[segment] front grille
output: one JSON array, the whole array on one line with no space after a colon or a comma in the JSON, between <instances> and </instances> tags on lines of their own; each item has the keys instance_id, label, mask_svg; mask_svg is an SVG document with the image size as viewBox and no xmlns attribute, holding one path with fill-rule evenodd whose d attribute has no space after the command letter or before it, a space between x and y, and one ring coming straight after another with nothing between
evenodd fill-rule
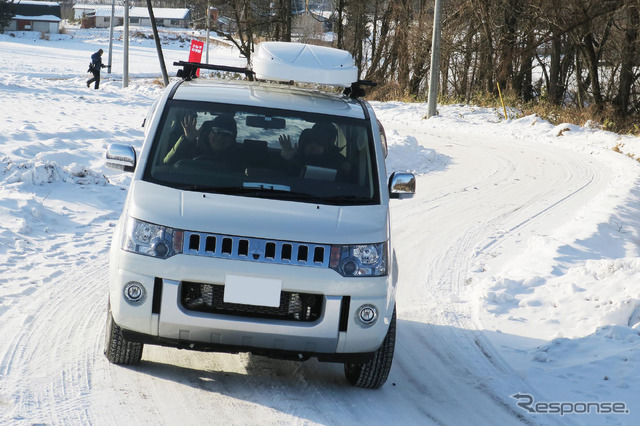
<instances>
[{"instance_id":1,"label":"front grille","mask_svg":"<svg viewBox=\"0 0 640 426\"><path fill-rule=\"evenodd\" d=\"M182 282L181 303L187 309L193 311L229 315L260 318L276 319L305 322L312 322L318 319L322 314L323 300L322 295L281 291L280 303L279 307L270 307L249 305L224 302L224 286L222 285Z\"/></svg>"},{"instance_id":2,"label":"front grille","mask_svg":"<svg viewBox=\"0 0 640 426\"><path fill-rule=\"evenodd\" d=\"M183 250L183 254L202 256L250 261L266 263L287 264L323 268L327 268L329 264L331 249L330 245L273 240L185 231Z\"/></svg>"}]
</instances>

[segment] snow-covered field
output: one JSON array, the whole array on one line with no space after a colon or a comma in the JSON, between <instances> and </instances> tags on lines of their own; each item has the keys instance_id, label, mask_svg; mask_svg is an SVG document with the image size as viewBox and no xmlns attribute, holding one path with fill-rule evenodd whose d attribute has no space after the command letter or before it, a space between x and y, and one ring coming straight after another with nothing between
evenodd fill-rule
<instances>
[{"instance_id":1,"label":"snow-covered field","mask_svg":"<svg viewBox=\"0 0 640 426\"><path fill-rule=\"evenodd\" d=\"M438 116L424 120L425 104L373 103L389 139L388 170L407 170L417 173L418 192L415 198L392 203L393 231L400 264L398 299L398 344L389 382L378 392L348 387L340 365L272 360L254 356L187 352L146 346L141 365L132 369L109 364L102 354L107 292L107 255L112 228L122 209L130 176L104 168L104 150L112 142L141 146L146 109L163 89L154 82L161 76L152 40L138 37L130 41L130 87L122 88L122 40L114 41L113 74L104 73L100 91L85 88L90 54L103 47L107 59L108 31L69 28L66 34L41 39L39 33L0 34L0 424L442 424L640 424L640 398L634 387L640 382L640 162L640 143L636 138L573 125L554 126L536 117L504 119L498 111L459 105L440 106ZM171 76L176 74L172 61L188 59L189 34L165 34L164 55ZM213 43L210 58L231 65L242 64L234 50Z\"/></svg>"}]
</instances>

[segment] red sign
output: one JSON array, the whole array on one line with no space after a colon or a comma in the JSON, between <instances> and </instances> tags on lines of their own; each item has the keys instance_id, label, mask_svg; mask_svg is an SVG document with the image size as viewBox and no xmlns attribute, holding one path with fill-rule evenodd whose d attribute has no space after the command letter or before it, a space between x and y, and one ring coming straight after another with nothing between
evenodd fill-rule
<instances>
[{"instance_id":1,"label":"red sign","mask_svg":"<svg viewBox=\"0 0 640 426\"><path fill-rule=\"evenodd\" d=\"M189 57L188 62L201 62L202 53L204 48L204 42L198 41L196 40L192 40L191 43ZM199 76L199 70L198 68L196 75Z\"/></svg>"}]
</instances>

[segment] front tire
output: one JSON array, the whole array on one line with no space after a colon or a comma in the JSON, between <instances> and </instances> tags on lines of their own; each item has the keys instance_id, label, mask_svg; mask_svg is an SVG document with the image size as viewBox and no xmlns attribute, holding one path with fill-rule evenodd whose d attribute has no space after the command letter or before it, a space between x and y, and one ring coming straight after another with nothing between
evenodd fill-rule
<instances>
[{"instance_id":1,"label":"front tire","mask_svg":"<svg viewBox=\"0 0 640 426\"><path fill-rule=\"evenodd\" d=\"M344 363L345 376L349 383L356 387L372 389L377 389L383 386L387 379L391 368L395 346L396 324L396 312L394 307L392 318L385 338L372 359L362 364Z\"/></svg>"},{"instance_id":2,"label":"front tire","mask_svg":"<svg viewBox=\"0 0 640 426\"><path fill-rule=\"evenodd\" d=\"M140 343L127 341L123 336L121 329L114 321L110 310L109 309L105 335L105 343L104 354L111 363L125 365L136 365L140 363L144 344Z\"/></svg>"}]
</instances>

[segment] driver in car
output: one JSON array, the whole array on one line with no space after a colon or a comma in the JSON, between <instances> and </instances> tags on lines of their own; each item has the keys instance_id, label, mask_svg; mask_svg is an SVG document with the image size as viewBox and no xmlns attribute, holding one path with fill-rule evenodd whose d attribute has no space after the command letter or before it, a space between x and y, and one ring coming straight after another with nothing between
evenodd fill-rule
<instances>
[{"instance_id":1,"label":"driver in car","mask_svg":"<svg viewBox=\"0 0 640 426\"><path fill-rule=\"evenodd\" d=\"M231 115L226 114L218 116L214 119L203 123L199 130L196 130L196 116L186 116L182 122L183 133L162 161L166 164L175 164L177 161L187 159L205 160L220 162L230 169L241 169L239 162L241 157L239 150L239 146L236 142L237 126L235 119Z\"/></svg>"}]
</instances>

